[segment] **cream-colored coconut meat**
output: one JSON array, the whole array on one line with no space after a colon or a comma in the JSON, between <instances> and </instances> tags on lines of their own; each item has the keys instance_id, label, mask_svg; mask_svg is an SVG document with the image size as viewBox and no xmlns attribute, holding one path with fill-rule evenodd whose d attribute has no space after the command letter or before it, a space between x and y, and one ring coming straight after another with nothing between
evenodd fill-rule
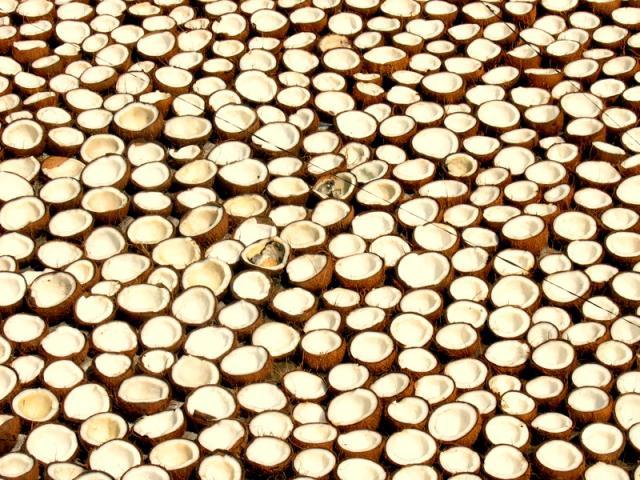
<instances>
[{"instance_id":1,"label":"cream-colored coconut meat","mask_svg":"<svg viewBox=\"0 0 640 480\"><path fill-rule=\"evenodd\" d=\"M640 6L636 0L467 2L399 0L265 0L189 2L55 2L51 0L0 0L0 412L0 477L102 480L234 479L283 477L347 480L478 480L524 480L534 478L640 480L640 470L628 464L629 452L640 449L640 377L636 352L640 339L640 72Z\"/></svg>"}]
</instances>

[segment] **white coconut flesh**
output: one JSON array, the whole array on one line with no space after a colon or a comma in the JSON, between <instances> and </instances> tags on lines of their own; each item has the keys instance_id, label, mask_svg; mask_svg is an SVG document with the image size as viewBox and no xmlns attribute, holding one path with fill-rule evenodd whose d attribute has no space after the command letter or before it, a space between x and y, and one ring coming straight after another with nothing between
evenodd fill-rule
<instances>
[{"instance_id":1,"label":"white coconut flesh","mask_svg":"<svg viewBox=\"0 0 640 480\"><path fill-rule=\"evenodd\" d=\"M33 188L32 187L27 180L16 174L9 172L0 172L0 185L2 185L3 191L0 197L3 201L7 201L24 196L30 196L34 194Z\"/></svg>"},{"instance_id":2,"label":"white coconut flesh","mask_svg":"<svg viewBox=\"0 0 640 480\"><path fill-rule=\"evenodd\" d=\"M323 407L313 402L301 402L293 408L292 419L299 424L318 423L326 422L326 415Z\"/></svg>"},{"instance_id":3,"label":"white coconut flesh","mask_svg":"<svg viewBox=\"0 0 640 480\"><path fill-rule=\"evenodd\" d=\"M435 338L436 342L444 348L455 350L463 349L473 344L479 338L476 332L470 325L463 323L449 324L438 331Z\"/></svg>"},{"instance_id":4,"label":"white coconut flesh","mask_svg":"<svg viewBox=\"0 0 640 480\"><path fill-rule=\"evenodd\" d=\"M454 446L441 452L438 459L440 463L446 470L455 474L461 474L465 472L476 471L480 468L481 464L480 456L474 451L469 448L465 447Z\"/></svg>"},{"instance_id":5,"label":"white coconut flesh","mask_svg":"<svg viewBox=\"0 0 640 480\"><path fill-rule=\"evenodd\" d=\"M535 399L553 398L562 393L563 387L562 381L554 377L546 376L539 376L526 383L525 388L526 393Z\"/></svg>"},{"instance_id":6,"label":"white coconut flesh","mask_svg":"<svg viewBox=\"0 0 640 480\"><path fill-rule=\"evenodd\" d=\"M136 348L137 344L137 338L135 333L130 325L123 321L111 321L96 327L92 335L92 340L95 346L103 351L115 353L126 352Z\"/></svg>"},{"instance_id":7,"label":"white coconut flesh","mask_svg":"<svg viewBox=\"0 0 640 480\"><path fill-rule=\"evenodd\" d=\"M111 187L103 187L90 190L82 198L82 207L92 212L101 213L114 211L126 205L127 197L121 192Z\"/></svg>"},{"instance_id":8,"label":"white coconut flesh","mask_svg":"<svg viewBox=\"0 0 640 480\"><path fill-rule=\"evenodd\" d=\"M199 235L207 232L216 226L220 221L222 217L222 209L211 206L200 206L190 211L182 220L179 227L180 233L189 236Z\"/></svg>"},{"instance_id":9,"label":"white coconut flesh","mask_svg":"<svg viewBox=\"0 0 640 480\"><path fill-rule=\"evenodd\" d=\"M172 308L173 315L181 322L188 325L197 325L202 323L211 317L216 307L216 300L213 292L204 286L194 286L187 289L175 299Z\"/></svg>"},{"instance_id":10,"label":"white coconut flesh","mask_svg":"<svg viewBox=\"0 0 640 480\"><path fill-rule=\"evenodd\" d=\"M7 339L3 337L1 338L0 339L0 360L3 364L8 361L10 356L11 357L12 350L11 345Z\"/></svg>"},{"instance_id":11,"label":"white coconut flesh","mask_svg":"<svg viewBox=\"0 0 640 480\"><path fill-rule=\"evenodd\" d=\"M160 349L153 349L155 350L150 350L141 355L140 360L142 365L150 372L157 374L162 374L169 370L176 360L175 356L171 352Z\"/></svg>"},{"instance_id":12,"label":"white coconut flesh","mask_svg":"<svg viewBox=\"0 0 640 480\"><path fill-rule=\"evenodd\" d=\"M20 415L21 417L34 422L44 422L51 419L58 411L59 407L59 400L47 389L40 388L34 389L24 390L16 395L12 402L12 409Z\"/></svg>"},{"instance_id":13,"label":"white coconut flesh","mask_svg":"<svg viewBox=\"0 0 640 480\"><path fill-rule=\"evenodd\" d=\"M45 0L1 0L0 38L6 43L0 69L0 107L5 158L0 165L0 272L0 398L21 422L28 445L0 458L0 477L33 476L35 462L46 465L46 475L60 480L81 474L72 440L34 442L59 410L88 446L86 479L164 480L183 475L239 480L255 468L262 476L285 467L302 478L333 476L341 480L436 479L435 452L428 444L467 443L465 408L474 411L473 436L482 428L487 441L442 450L438 466L455 480L518 479L532 471L624 480L633 474L612 464L625 441L638 447L638 377L633 359L640 336L640 242L638 238L638 172L636 59L623 48L639 48L638 8L594 2L590 11L572 0L557 3L454 6L440 0L428 2L363 0L303 2L284 0L275 8L266 0L209 3L200 12L186 5L52 3ZM451 441L428 427L414 443L410 427L434 421L453 405L457 420L444 422L463 436ZM351 458L351 454L378 453L384 438L375 430L345 431L369 426L366 415L394 426L382 459ZM129 414L170 404L170 387L178 388L184 407L134 419ZM563 438L576 426L571 443L529 445L528 425L543 437ZM128 429L124 418L138 425L140 444L119 443ZM228 392L227 387L268 373L268 380ZM338 410L332 404L361 390L369 393ZM206 392L218 389L230 393L229 405ZM183 438L154 447L164 435L183 434ZM609 424L594 423L613 408ZM45 36L53 31L58 42L48 47ZM460 8L466 23L451 22ZM518 36L531 45L511 45ZM333 441L346 455L327 448Z\"/></svg>"},{"instance_id":14,"label":"white coconut flesh","mask_svg":"<svg viewBox=\"0 0 640 480\"><path fill-rule=\"evenodd\" d=\"M141 284L123 288L118 294L117 299L119 306L124 309L131 312L151 313L160 311L166 307L170 301L170 295L167 289L149 284Z\"/></svg>"},{"instance_id":15,"label":"white coconut flesh","mask_svg":"<svg viewBox=\"0 0 640 480\"><path fill-rule=\"evenodd\" d=\"M467 389L473 389L483 384L488 375L488 368L479 360L463 358L464 359L455 360L448 363L444 370L444 374L452 378L457 387Z\"/></svg>"},{"instance_id":16,"label":"white coconut flesh","mask_svg":"<svg viewBox=\"0 0 640 480\"><path fill-rule=\"evenodd\" d=\"M243 407L251 411L259 413L271 410L281 410L286 404L287 400L284 394L280 388L272 384L266 383L254 383L244 387L238 392L237 397L238 403Z\"/></svg>"},{"instance_id":17,"label":"white coconut flesh","mask_svg":"<svg viewBox=\"0 0 640 480\"><path fill-rule=\"evenodd\" d=\"M377 432L370 430L357 430L345 433L338 436L337 441L338 445L343 449L354 453L367 452L372 450L379 446L383 442L381 435Z\"/></svg>"},{"instance_id":18,"label":"white coconut flesh","mask_svg":"<svg viewBox=\"0 0 640 480\"><path fill-rule=\"evenodd\" d=\"M186 116L174 117L167 121L164 126L164 134L169 137L177 139L182 142L189 142L202 137L208 137L212 129L211 123L205 119L200 117Z\"/></svg>"},{"instance_id":19,"label":"white coconut flesh","mask_svg":"<svg viewBox=\"0 0 640 480\"><path fill-rule=\"evenodd\" d=\"M228 418L235 412L236 407L236 403L232 395L227 391L220 387L208 385L197 389L191 394L187 400L186 405L187 412L192 415L201 414L216 420Z\"/></svg>"},{"instance_id":20,"label":"white coconut flesh","mask_svg":"<svg viewBox=\"0 0 640 480\"><path fill-rule=\"evenodd\" d=\"M515 446L517 448L523 447L530 439L530 435L526 424L517 418L505 415L495 417L488 421L485 427L485 433L488 439L495 445L503 444Z\"/></svg>"},{"instance_id":21,"label":"white coconut flesh","mask_svg":"<svg viewBox=\"0 0 640 480\"><path fill-rule=\"evenodd\" d=\"M28 383L33 381L37 378L44 367L45 364L43 359L35 355L24 355L17 358L11 362L11 366L18 374L19 379L23 383Z\"/></svg>"},{"instance_id":22,"label":"white coconut flesh","mask_svg":"<svg viewBox=\"0 0 640 480\"><path fill-rule=\"evenodd\" d=\"M251 195L241 195L233 197L226 201L224 205L224 209L228 214L239 217L247 218L258 215L264 212L268 206L266 200L259 196L249 194Z\"/></svg>"},{"instance_id":23,"label":"white coconut flesh","mask_svg":"<svg viewBox=\"0 0 640 480\"><path fill-rule=\"evenodd\" d=\"M526 308L532 305L538 299L540 292L540 287L533 281L525 277L518 275L502 277L494 286L491 292L491 299L496 306L516 305L522 308Z\"/></svg>"},{"instance_id":24,"label":"white coconut flesh","mask_svg":"<svg viewBox=\"0 0 640 480\"><path fill-rule=\"evenodd\" d=\"M255 218L249 218L238 227L235 232L234 239L239 241L247 246L260 240L276 236L278 232L276 227L271 225L260 222Z\"/></svg>"},{"instance_id":25,"label":"white coconut flesh","mask_svg":"<svg viewBox=\"0 0 640 480\"><path fill-rule=\"evenodd\" d=\"M26 450L39 461L45 464L57 461L66 461L73 457L78 447L78 441L75 433L67 427L57 424L46 424L35 428L31 431L26 440L25 445ZM52 451L50 444L55 444L57 448Z\"/></svg>"},{"instance_id":26,"label":"white coconut flesh","mask_svg":"<svg viewBox=\"0 0 640 480\"><path fill-rule=\"evenodd\" d=\"M207 360L203 360L192 356L186 355L179 358L172 366L172 380L177 384L183 387L190 388L195 388L203 385L214 384L218 383L219 379L219 372L216 366Z\"/></svg>"},{"instance_id":27,"label":"white coconut flesh","mask_svg":"<svg viewBox=\"0 0 640 480\"><path fill-rule=\"evenodd\" d=\"M237 297L248 301L255 300L257 301L262 300L268 296L272 287L267 276L263 273L259 271L247 271L241 273L234 279L231 287Z\"/></svg>"},{"instance_id":28,"label":"white coconut flesh","mask_svg":"<svg viewBox=\"0 0 640 480\"><path fill-rule=\"evenodd\" d=\"M199 297L201 308L210 303L210 295L205 292L206 289L215 296L218 296L225 291L231 280L231 269L227 264L219 260L209 258L201 261L190 264L185 270L182 277L182 284L183 288L188 289L191 287L201 287L199 288L194 288L188 297L194 298Z\"/></svg>"},{"instance_id":29,"label":"white coconut flesh","mask_svg":"<svg viewBox=\"0 0 640 480\"><path fill-rule=\"evenodd\" d=\"M336 117L336 124L338 129L344 134L353 139L364 139L375 133L378 127L376 120L372 115L354 110L352 111L343 112Z\"/></svg>"},{"instance_id":30,"label":"white coconut flesh","mask_svg":"<svg viewBox=\"0 0 640 480\"><path fill-rule=\"evenodd\" d=\"M333 388L339 391L346 391L363 386L369 378L369 372L364 366L353 363L344 363L336 366L331 369L328 375L328 382Z\"/></svg>"},{"instance_id":31,"label":"white coconut flesh","mask_svg":"<svg viewBox=\"0 0 640 480\"><path fill-rule=\"evenodd\" d=\"M64 401L63 406L66 415L77 420L85 420L95 414L105 412L109 410L110 404L109 396L105 388L100 385L93 383L88 384L82 384L74 388L67 395Z\"/></svg>"},{"instance_id":32,"label":"white coconut flesh","mask_svg":"<svg viewBox=\"0 0 640 480\"><path fill-rule=\"evenodd\" d=\"M106 155L96 159L83 169L81 176L81 180L88 186L94 188L112 186L122 179L126 173L127 169L126 160L120 155L111 154L113 155Z\"/></svg>"},{"instance_id":33,"label":"white coconut flesh","mask_svg":"<svg viewBox=\"0 0 640 480\"><path fill-rule=\"evenodd\" d=\"M310 221L304 221L295 222L284 228L281 233L281 238L293 248L307 248L316 245L322 244L326 238L326 233L323 227Z\"/></svg>"},{"instance_id":34,"label":"white coconut flesh","mask_svg":"<svg viewBox=\"0 0 640 480\"><path fill-rule=\"evenodd\" d=\"M362 307L352 311L347 315L345 323L354 330L360 331L369 329L381 323L386 317L384 310L376 307Z\"/></svg>"},{"instance_id":35,"label":"white coconut flesh","mask_svg":"<svg viewBox=\"0 0 640 480\"><path fill-rule=\"evenodd\" d=\"M532 352L532 361L541 367L554 369L559 368L564 368L574 361L575 356L575 352L569 343L558 340L552 340L542 344Z\"/></svg>"},{"instance_id":36,"label":"white coconut flesh","mask_svg":"<svg viewBox=\"0 0 640 480\"><path fill-rule=\"evenodd\" d=\"M434 410L429 418L428 425L429 432L438 440L443 441L454 441L466 435L476 426L478 419L478 414L476 409L469 404L457 402L443 405Z\"/></svg>"},{"instance_id":37,"label":"white coconut flesh","mask_svg":"<svg viewBox=\"0 0 640 480\"><path fill-rule=\"evenodd\" d=\"M296 427L292 435L299 441L309 444L317 444L334 440L338 437L338 432L336 428L326 423L308 423Z\"/></svg>"},{"instance_id":38,"label":"white coconut flesh","mask_svg":"<svg viewBox=\"0 0 640 480\"><path fill-rule=\"evenodd\" d=\"M133 221L129 226L127 233L128 237L135 243L148 244L154 244L159 243L169 238L173 232L173 228L169 221L159 216L152 215L140 217Z\"/></svg>"},{"instance_id":39,"label":"white coconut flesh","mask_svg":"<svg viewBox=\"0 0 640 480\"><path fill-rule=\"evenodd\" d=\"M265 348L253 346L243 346L232 351L221 360L220 367L223 372L233 375L248 375L259 371L265 367L269 359L269 353Z\"/></svg>"},{"instance_id":40,"label":"white coconut flesh","mask_svg":"<svg viewBox=\"0 0 640 480\"><path fill-rule=\"evenodd\" d=\"M182 329L179 322L175 318L168 316L159 316L152 319L145 323L140 332L140 340L146 345L151 348L160 348L172 346L182 337Z\"/></svg>"},{"instance_id":41,"label":"white coconut flesh","mask_svg":"<svg viewBox=\"0 0 640 480\"><path fill-rule=\"evenodd\" d=\"M43 371L43 380L48 386L61 389L74 387L76 385L83 379L84 375L83 370L70 360L58 360L47 365Z\"/></svg>"},{"instance_id":42,"label":"white coconut flesh","mask_svg":"<svg viewBox=\"0 0 640 480\"><path fill-rule=\"evenodd\" d=\"M621 448L624 442L624 435L617 427L604 423L593 423L584 428L581 434L581 443L591 451L600 454L605 454L613 452ZM629 431L629 439L633 441L633 429Z\"/></svg>"},{"instance_id":43,"label":"white coconut flesh","mask_svg":"<svg viewBox=\"0 0 640 480\"><path fill-rule=\"evenodd\" d=\"M289 354L295 350L300 342L300 334L293 328L280 322L267 322L256 329L252 335L252 344L262 346L267 349L272 357L280 357Z\"/></svg>"},{"instance_id":44,"label":"white coconut flesh","mask_svg":"<svg viewBox=\"0 0 640 480\"><path fill-rule=\"evenodd\" d=\"M335 265L336 272L341 275L352 280L363 280L368 278L377 273L383 267L383 262L379 256L369 253L363 253L359 254L355 254L338 260Z\"/></svg>"},{"instance_id":45,"label":"white coconut flesh","mask_svg":"<svg viewBox=\"0 0 640 480\"><path fill-rule=\"evenodd\" d=\"M483 466L485 471L499 478L517 478L525 473L530 466L525 456L517 449L510 446L503 445L495 447L488 452L484 460Z\"/></svg>"},{"instance_id":46,"label":"white coconut flesh","mask_svg":"<svg viewBox=\"0 0 640 480\"><path fill-rule=\"evenodd\" d=\"M149 460L151 464L162 466L169 471L181 469L193 464L199 460L200 454L197 445L191 441L183 439L174 439L165 441L159 444L152 449L149 455Z\"/></svg>"},{"instance_id":47,"label":"white coconut flesh","mask_svg":"<svg viewBox=\"0 0 640 480\"><path fill-rule=\"evenodd\" d=\"M38 123L31 120L20 120L10 124L3 132L2 137L2 142L9 147L27 150L34 147L43 140L44 133L42 128Z\"/></svg>"},{"instance_id":48,"label":"white coconut flesh","mask_svg":"<svg viewBox=\"0 0 640 480\"><path fill-rule=\"evenodd\" d=\"M272 302L274 307L290 315L299 315L312 308L315 303L315 297L307 290L300 288L292 288L294 289L285 290L280 292L274 297Z\"/></svg>"},{"instance_id":49,"label":"white coconut flesh","mask_svg":"<svg viewBox=\"0 0 640 480\"><path fill-rule=\"evenodd\" d=\"M76 261L81 259L82 255L82 250L69 242L53 240L44 244L39 248L37 253L42 263L49 267L58 268L67 266Z\"/></svg>"},{"instance_id":50,"label":"white coconut flesh","mask_svg":"<svg viewBox=\"0 0 640 480\"><path fill-rule=\"evenodd\" d=\"M170 391L168 385L162 380L147 376L134 376L124 380L120 385L117 393L119 398L127 402L134 403L150 403L165 400L169 395Z\"/></svg>"},{"instance_id":51,"label":"white coconut flesh","mask_svg":"<svg viewBox=\"0 0 640 480\"><path fill-rule=\"evenodd\" d=\"M92 469L108 473L116 478L121 478L126 471L142 462L142 456L135 446L126 441L117 439L108 442L102 445L92 452L89 457L89 465Z\"/></svg>"},{"instance_id":52,"label":"white coconut flesh","mask_svg":"<svg viewBox=\"0 0 640 480\"><path fill-rule=\"evenodd\" d=\"M123 251L126 247L126 242L124 237L117 229L110 227L102 227L93 231L88 237L85 242L85 250L89 259L96 261L101 261Z\"/></svg>"},{"instance_id":53,"label":"white coconut flesh","mask_svg":"<svg viewBox=\"0 0 640 480\"><path fill-rule=\"evenodd\" d=\"M532 422L532 427L546 432L555 433L559 433L564 432L573 427L573 421L568 417L560 413L553 412L549 412L538 415Z\"/></svg>"},{"instance_id":54,"label":"white coconut flesh","mask_svg":"<svg viewBox=\"0 0 640 480\"><path fill-rule=\"evenodd\" d=\"M586 363L578 367L572 372L571 379L572 382L577 388L590 386L599 387L607 385L613 379L611 372L603 366L595 363Z\"/></svg>"},{"instance_id":55,"label":"white coconut flesh","mask_svg":"<svg viewBox=\"0 0 640 480\"><path fill-rule=\"evenodd\" d=\"M621 375L616 381L616 388L622 393L628 393L633 392L638 383L640 379L640 375L635 372L627 372Z\"/></svg>"},{"instance_id":56,"label":"white coconut flesh","mask_svg":"<svg viewBox=\"0 0 640 480\"><path fill-rule=\"evenodd\" d=\"M618 274L614 277L611 284L614 291L626 299L634 301L640 298L640 292L639 288L640 284L640 278L636 272L626 272Z\"/></svg>"},{"instance_id":57,"label":"white coconut flesh","mask_svg":"<svg viewBox=\"0 0 640 480\"><path fill-rule=\"evenodd\" d=\"M175 431L182 426L185 420L182 410L177 409L167 410L154 414L140 417L133 425L133 431L140 436L145 436L151 438L158 438Z\"/></svg>"},{"instance_id":58,"label":"white coconut flesh","mask_svg":"<svg viewBox=\"0 0 640 480\"><path fill-rule=\"evenodd\" d=\"M35 315L25 314L15 314L5 320L2 330L6 338L14 342L27 342L31 340L36 339L44 332L45 326L44 321L39 317Z\"/></svg>"},{"instance_id":59,"label":"white coconut flesh","mask_svg":"<svg viewBox=\"0 0 640 480\"><path fill-rule=\"evenodd\" d=\"M493 332L503 338L515 338L520 336L529 330L531 320L528 314L523 310L512 307L507 306L497 309L489 315L488 324Z\"/></svg>"},{"instance_id":60,"label":"white coconut flesh","mask_svg":"<svg viewBox=\"0 0 640 480\"><path fill-rule=\"evenodd\" d=\"M198 437L198 443L207 450L212 452L218 449L224 450L228 450L244 437L245 433L244 427L237 420L223 419L204 429L200 433Z\"/></svg>"},{"instance_id":61,"label":"white coconut flesh","mask_svg":"<svg viewBox=\"0 0 640 480\"><path fill-rule=\"evenodd\" d=\"M274 437L286 441L289 437L294 429L294 425L291 419L284 413L272 411L268 411L257 414L249 424L249 432L256 437Z\"/></svg>"},{"instance_id":62,"label":"white coconut flesh","mask_svg":"<svg viewBox=\"0 0 640 480\"><path fill-rule=\"evenodd\" d=\"M424 421L429 413L429 407L427 403L424 399L417 397L407 397L393 402L388 405L387 411L391 418L401 423L410 424L418 423Z\"/></svg>"},{"instance_id":63,"label":"white coconut flesh","mask_svg":"<svg viewBox=\"0 0 640 480\"><path fill-rule=\"evenodd\" d=\"M601 324L594 322L584 322L584 323L571 326L563 334L563 338L569 340L573 345L578 346L588 345L592 342L596 341L606 333L606 328Z\"/></svg>"},{"instance_id":64,"label":"white coconut flesh","mask_svg":"<svg viewBox=\"0 0 640 480\"><path fill-rule=\"evenodd\" d=\"M281 464L287 461L290 457L292 453L291 447L284 441L276 438L264 437L258 437L251 442L247 447L246 453L247 459L254 463L268 467L273 467Z\"/></svg>"},{"instance_id":65,"label":"white coconut flesh","mask_svg":"<svg viewBox=\"0 0 640 480\"><path fill-rule=\"evenodd\" d=\"M366 419L373 414L378 406L378 400L376 396L372 391L360 388L344 393L335 397L330 403L327 410L327 417L332 424L338 427L352 425Z\"/></svg>"},{"instance_id":66,"label":"white coconut flesh","mask_svg":"<svg viewBox=\"0 0 640 480\"><path fill-rule=\"evenodd\" d=\"M338 465L336 472L337 477L341 480L346 480L352 478L369 478L373 480L381 480L386 478L386 471L378 464L370 460L361 458L351 458L342 461Z\"/></svg>"},{"instance_id":67,"label":"white coconut flesh","mask_svg":"<svg viewBox=\"0 0 640 480\"><path fill-rule=\"evenodd\" d=\"M393 353L394 349L393 340L386 334L375 332L363 332L354 337L351 342L349 348L351 353L354 358L360 361L371 363L379 362L387 358Z\"/></svg>"},{"instance_id":68,"label":"white coconut flesh","mask_svg":"<svg viewBox=\"0 0 640 480\"><path fill-rule=\"evenodd\" d=\"M534 348L542 344L548 340L557 339L560 335L557 328L551 323L547 322L541 322L531 327L527 333L527 342Z\"/></svg>"},{"instance_id":69,"label":"white coconut flesh","mask_svg":"<svg viewBox=\"0 0 640 480\"><path fill-rule=\"evenodd\" d=\"M553 301L565 303L575 301L576 297L582 297L589 289L591 284L587 275L579 271L568 271L550 274L547 278L548 281L543 284L543 292Z\"/></svg>"},{"instance_id":70,"label":"white coconut flesh","mask_svg":"<svg viewBox=\"0 0 640 480\"><path fill-rule=\"evenodd\" d=\"M18 478L28 472L33 468L35 461L33 457L27 455L27 454L15 452L4 455L0 461L0 474L7 476L9 478Z\"/></svg>"},{"instance_id":71,"label":"white coconut flesh","mask_svg":"<svg viewBox=\"0 0 640 480\"><path fill-rule=\"evenodd\" d=\"M170 177L171 173L167 166L160 162L151 162L135 168L131 174L131 181L144 188L150 189L164 184Z\"/></svg>"},{"instance_id":72,"label":"white coconut flesh","mask_svg":"<svg viewBox=\"0 0 640 480\"><path fill-rule=\"evenodd\" d=\"M402 293L399 288L388 286L384 286L382 287L374 288L366 294L364 300L366 305L372 307L376 307L384 309L388 309L397 306L402 298Z\"/></svg>"},{"instance_id":73,"label":"white coconut flesh","mask_svg":"<svg viewBox=\"0 0 640 480\"><path fill-rule=\"evenodd\" d=\"M77 477L85 471L83 467L74 464L70 462L58 462L49 465L46 470L47 475L49 475L52 479L57 480L66 480Z\"/></svg>"},{"instance_id":74,"label":"white coconut flesh","mask_svg":"<svg viewBox=\"0 0 640 480\"><path fill-rule=\"evenodd\" d=\"M635 393L627 393L616 400L614 408L614 414L620 424L623 428L628 430L631 426L639 421L636 408L640 405L640 395Z\"/></svg>"},{"instance_id":75,"label":"white coconut flesh","mask_svg":"<svg viewBox=\"0 0 640 480\"><path fill-rule=\"evenodd\" d=\"M323 271L329 261L325 255L303 255L293 260L287 265L286 270L290 280L293 282L302 282L310 280Z\"/></svg>"},{"instance_id":76,"label":"white coconut flesh","mask_svg":"<svg viewBox=\"0 0 640 480\"><path fill-rule=\"evenodd\" d=\"M104 279L109 280L116 280L122 283L127 283L135 279L144 272L151 266L151 262L149 258L138 254L120 254L106 260L103 264L101 272Z\"/></svg>"},{"instance_id":77,"label":"white coconut flesh","mask_svg":"<svg viewBox=\"0 0 640 480\"><path fill-rule=\"evenodd\" d=\"M422 348L408 348L399 353L398 358L398 364L403 368L417 372L428 372L434 369L437 365L437 360L433 354Z\"/></svg>"},{"instance_id":78,"label":"white coconut flesh","mask_svg":"<svg viewBox=\"0 0 640 480\"><path fill-rule=\"evenodd\" d=\"M83 333L76 328L62 325L51 331L42 339L41 344L42 348L50 355L57 357L63 357L78 353L83 349L86 343L86 339Z\"/></svg>"},{"instance_id":79,"label":"white coconut flesh","mask_svg":"<svg viewBox=\"0 0 640 480\"><path fill-rule=\"evenodd\" d=\"M0 237L0 251L5 255L11 256L18 261L22 260L30 255L34 251L35 245L32 239L19 233L6 233ZM5 279L14 278L18 277L5 276Z\"/></svg>"},{"instance_id":80,"label":"white coconut flesh","mask_svg":"<svg viewBox=\"0 0 640 480\"><path fill-rule=\"evenodd\" d=\"M543 444L536 453L537 460L547 467L558 472L567 472L579 467L580 464L584 461L584 457L581 451L573 445L565 441L559 440L553 440Z\"/></svg>"},{"instance_id":81,"label":"white coconut flesh","mask_svg":"<svg viewBox=\"0 0 640 480\"><path fill-rule=\"evenodd\" d=\"M73 275L77 282L84 286L94 278L95 278L96 271L97 269L95 265L91 260L85 259L80 259L68 265L65 269L65 272L70 273Z\"/></svg>"},{"instance_id":82,"label":"white coconut flesh","mask_svg":"<svg viewBox=\"0 0 640 480\"><path fill-rule=\"evenodd\" d=\"M79 432L79 437L93 445L99 446L114 439L120 439L124 437L128 430L128 425L124 419L117 414L109 413L100 413L89 418L82 423Z\"/></svg>"},{"instance_id":83,"label":"white coconut flesh","mask_svg":"<svg viewBox=\"0 0 640 480\"><path fill-rule=\"evenodd\" d=\"M95 324L100 323L108 318L113 312L115 308L114 302L110 298L103 295L90 295L81 297L76 301L75 312L79 319L85 323L90 324Z\"/></svg>"},{"instance_id":84,"label":"white coconut flesh","mask_svg":"<svg viewBox=\"0 0 640 480\"><path fill-rule=\"evenodd\" d=\"M194 208L216 201L217 197L214 191L204 187L194 187L189 189L184 190L177 195L176 198L181 204L189 208Z\"/></svg>"},{"instance_id":85,"label":"white coconut flesh","mask_svg":"<svg viewBox=\"0 0 640 480\"><path fill-rule=\"evenodd\" d=\"M599 462L586 469L585 473L585 480L594 480L601 475L605 475L609 478L617 480L625 480L629 478L629 474L625 470L618 466L609 464L603 462Z\"/></svg>"},{"instance_id":86,"label":"white coconut flesh","mask_svg":"<svg viewBox=\"0 0 640 480\"><path fill-rule=\"evenodd\" d=\"M304 450L297 454L293 461L293 468L299 473L303 475L311 475L317 478L319 476L325 475L333 471L337 462L336 456L331 452L327 450L319 448L312 448L310 449Z\"/></svg>"},{"instance_id":87,"label":"white coconut flesh","mask_svg":"<svg viewBox=\"0 0 640 480\"><path fill-rule=\"evenodd\" d=\"M632 350L624 343L615 341L606 341L599 345L596 351L596 358L605 365L612 366L621 365L632 360L633 354Z\"/></svg>"},{"instance_id":88,"label":"white coconut flesh","mask_svg":"<svg viewBox=\"0 0 640 480\"><path fill-rule=\"evenodd\" d=\"M515 340L507 340L505 341L497 342L488 347L485 352L485 356L488 360L496 365L507 367L513 367L522 365L529 359L530 349L528 345L522 342Z\"/></svg>"},{"instance_id":89,"label":"white coconut flesh","mask_svg":"<svg viewBox=\"0 0 640 480\"><path fill-rule=\"evenodd\" d=\"M324 292L322 296L323 300L334 307L346 308L355 306L360 301L360 297L359 293L353 290L338 287Z\"/></svg>"},{"instance_id":90,"label":"white coconut flesh","mask_svg":"<svg viewBox=\"0 0 640 480\"><path fill-rule=\"evenodd\" d=\"M222 480L241 480L243 473L243 468L241 463L233 456L225 454L216 454L207 457L201 462L198 468L198 474L202 479L215 478Z\"/></svg>"},{"instance_id":91,"label":"white coconut flesh","mask_svg":"<svg viewBox=\"0 0 640 480\"><path fill-rule=\"evenodd\" d=\"M555 232L570 240L584 240L589 239L595 234L597 227L594 219L586 214L578 212L566 212L561 214L553 221L553 228Z\"/></svg>"},{"instance_id":92,"label":"white coconut flesh","mask_svg":"<svg viewBox=\"0 0 640 480\"><path fill-rule=\"evenodd\" d=\"M213 177L218 171L217 165L208 160L198 159L182 166L179 170L175 172L175 178L182 183L187 185L201 183L205 182Z\"/></svg>"},{"instance_id":93,"label":"white coconut flesh","mask_svg":"<svg viewBox=\"0 0 640 480\"><path fill-rule=\"evenodd\" d=\"M18 231L43 218L46 212L45 204L39 198L28 196L17 198L5 204L0 210L0 224L6 231Z\"/></svg>"}]
</instances>

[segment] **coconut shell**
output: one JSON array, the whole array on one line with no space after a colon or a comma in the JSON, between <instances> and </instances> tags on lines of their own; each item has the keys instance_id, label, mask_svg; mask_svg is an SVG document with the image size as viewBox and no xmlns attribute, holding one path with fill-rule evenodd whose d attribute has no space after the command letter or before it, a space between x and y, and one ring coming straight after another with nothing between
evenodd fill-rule
<instances>
[{"instance_id":1,"label":"coconut shell","mask_svg":"<svg viewBox=\"0 0 640 480\"><path fill-rule=\"evenodd\" d=\"M14 415L0 425L0 455L4 455L12 451L17 441L21 428L20 418Z\"/></svg>"},{"instance_id":2,"label":"coconut shell","mask_svg":"<svg viewBox=\"0 0 640 480\"><path fill-rule=\"evenodd\" d=\"M544 478L551 478L561 480L576 480L581 478L586 468L585 461L584 463L584 459L579 466L572 470L568 471L564 471L560 472L548 467L540 462L540 460L536 457L535 459L536 469L539 474Z\"/></svg>"},{"instance_id":3,"label":"coconut shell","mask_svg":"<svg viewBox=\"0 0 640 480\"><path fill-rule=\"evenodd\" d=\"M269 354L267 360L260 370L246 375L237 375L228 373L221 369L222 376L228 384L235 386L242 386L261 382L268 378L273 369L273 359Z\"/></svg>"},{"instance_id":4,"label":"coconut shell","mask_svg":"<svg viewBox=\"0 0 640 480\"><path fill-rule=\"evenodd\" d=\"M588 411L584 411L578 410L568 403L567 408L569 415L574 422L578 424L604 423L608 422L612 414L614 406L614 402L608 394L608 403L603 407L596 410Z\"/></svg>"},{"instance_id":5,"label":"coconut shell","mask_svg":"<svg viewBox=\"0 0 640 480\"><path fill-rule=\"evenodd\" d=\"M312 354L303 349L302 350L302 355L303 363L308 367L314 370L321 371L328 371L332 368L341 363L346 353L347 345L343 338L340 346L335 350L321 354Z\"/></svg>"},{"instance_id":6,"label":"coconut shell","mask_svg":"<svg viewBox=\"0 0 640 480\"><path fill-rule=\"evenodd\" d=\"M118 396L116 401L118 405L122 410L123 413L132 418L158 413L168 408L172 398L170 393L166 398L156 402L130 402L125 400Z\"/></svg>"}]
</instances>

